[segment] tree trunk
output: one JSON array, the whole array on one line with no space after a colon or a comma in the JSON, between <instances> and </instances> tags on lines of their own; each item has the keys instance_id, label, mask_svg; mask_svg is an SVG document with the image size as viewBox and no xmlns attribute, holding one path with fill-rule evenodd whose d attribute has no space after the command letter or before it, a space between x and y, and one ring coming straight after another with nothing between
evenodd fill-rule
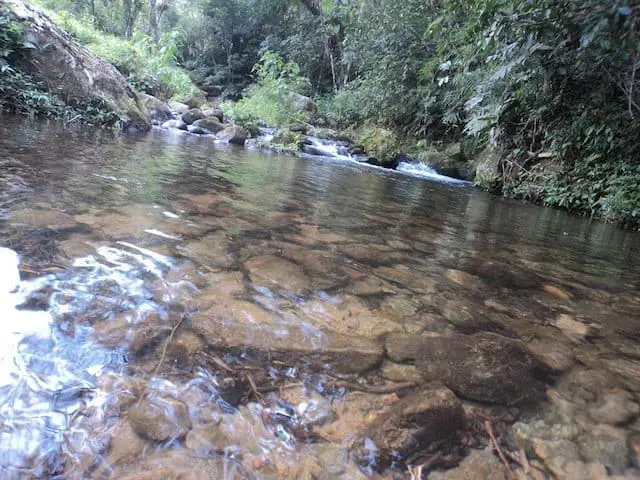
<instances>
[{"instance_id":1,"label":"tree trunk","mask_svg":"<svg viewBox=\"0 0 640 480\"><path fill-rule=\"evenodd\" d=\"M158 28L157 5L157 0L149 0L149 30L152 37L157 44L158 41Z\"/></svg>"}]
</instances>

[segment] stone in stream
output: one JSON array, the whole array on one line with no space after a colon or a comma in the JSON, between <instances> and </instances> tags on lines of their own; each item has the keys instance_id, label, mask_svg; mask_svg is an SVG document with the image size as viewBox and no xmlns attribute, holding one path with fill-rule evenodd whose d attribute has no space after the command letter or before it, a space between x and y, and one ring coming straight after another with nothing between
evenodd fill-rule
<instances>
[{"instance_id":1,"label":"stone in stream","mask_svg":"<svg viewBox=\"0 0 640 480\"><path fill-rule=\"evenodd\" d=\"M191 108L185 112L181 115L181 119L188 125L192 124L197 120L204 118L204 117L200 109L196 108Z\"/></svg>"},{"instance_id":2,"label":"stone in stream","mask_svg":"<svg viewBox=\"0 0 640 480\"><path fill-rule=\"evenodd\" d=\"M213 116L212 117L200 119L193 122L192 126L199 128L205 129L209 132L216 134L226 128L226 125L222 124L220 120L217 117Z\"/></svg>"},{"instance_id":3,"label":"stone in stream","mask_svg":"<svg viewBox=\"0 0 640 480\"><path fill-rule=\"evenodd\" d=\"M500 460L490 451L486 450L471 450L468 456L462 461L458 467L445 472L434 472L428 475L428 480L506 480L508 477L504 467Z\"/></svg>"},{"instance_id":4,"label":"stone in stream","mask_svg":"<svg viewBox=\"0 0 640 480\"><path fill-rule=\"evenodd\" d=\"M213 117L217 118L221 124L224 122L224 114L222 110L220 108L202 107L201 110L206 120L207 119Z\"/></svg>"},{"instance_id":5,"label":"stone in stream","mask_svg":"<svg viewBox=\"0 0 640 480\"><path fill-rule=\"evenodd\" d=\"M212 132L204 128L192 124L187 126L187 131L190 133L197 135L207 135L212 133Z\"/></svg>"},{"instance_id":6,"label":"stone in stream","mask_svg":"<svg viewBox=\"0 0 640 480\"><path fill-rule=\"evenodd\" d=\"M152 121L155 122L162 123L173 118L173 115L170 108L163 102L154 96L143 93L138 93L138 96L142 104L146 109L147 113Z\"/></svg>"},{"instance_id":7,"label":"stone in stream","mask_svg":"<svg viewBox=\"0 0 640 480\"><path fill-rule=\"evenodd\" d=\"M200 335L209 349L250 352L261 357L293 363L303 362L322 370L327 364L344 373L357 373L367 371L379 363L382 358L382 348L379 343L359 337L344 335L329 331L323 332L294 315L280 316L267 311L252 303L241 301L228 297L221 297L210 310L195 314L191 321L194 331Z\"/></svg>"},{"instance_id":8,"label":"stone in stream","mask_svg":"<svg viewBox=\"0 0 640 480\"><path fill-rule=\"evenodd\" d=\"M163 127L161 128L172 128L180 130L187 131L188 127L188 125L183 121L179 118L180 119L174 119L165 121L161 126Z\"/></svg>"},{"instance_id":9,"label":"stone in stream","mask_svg":"<svg viewBox=\"0 0 640 480\"><path fill-rule=\"evenodd\" d=\"M249 137L249 132L245 129L241 127L236 125L232 125L217 133L217 137L220 142L225 143L233 144L242 146Z\"/></svg>"},{"instance_id":10,"label":"stone in stream","mask_svg":"<svg viewBox=\"0 0 640 480\"><path fill-rule=\"evenodd\" d=\"M179 102L170 102L168 105L170 110L176 114L181 115L190 109L191 108L187 105L183 103Z\"/></svg>"},{"instance_id":11,"label":"stone in stream","mask_svg":"<svg viewBox=\"0 0 640 480\"><path fill-rule=\"evenodd\" d=\"M143 437L152 440L162 442L172 439L178 439L185 436L192 426L187 406L183 403L174 399L157 396L149 397L147 396L128 410L128 416L129 420L134 431Z\"/></svg>"},{"instance_id":12,"label":"stone in stream","mask_svg":"<svg viewBox=\"0 0 640 480\"><path fill-rule=\"evenodd\" d=\"M578 439L579 450L583 457L588 461L600 464L604 466L611 472L615 474L623 474L629 463L629 454L627 446L627 432L623 429L614 427L607 425L598 425L587 430Z\"/></svg>"},{"instance_id":13,"label":"stone in stream","mask_svg":"<svg viewBox=\"0 0 640 480\"><path fill-rule=\"evenodd\" d=\"M532 374L536 363L533 358L523 347L521 342L491 333L480 333L472 335L431 334L422 336L390 335L386 340L385 346L388 357L397 362L414 360L417 368L427 381L438 381L450 388L462 397L483 402L506 404L516 403L531 397L536 393L538 385Z\"/></svg>"},{"instance_id":14,"label":"stone in stream","mask_svg":"<svg viewBox=\"0 0 640 480\"><path fill-rule=\"evenodd\" d=\"M427 445L432 442L454 437L465 425L465 415L461 403L451 390L443 387L425 387L402 398L387 409L371 413L366 420L366 425L362 433L364 440L365 451L369 440L374 444L377 455L376 466L387 465L397 458L402 457Z\"/></svg>"},{"instance_id":15,"label":"stone in stream","mask_svg":"<svg viewBox=\"0 0 640 480\"><path fill-rule=\"evenodd\" d=\"M254 284L266 287L270 289L278 289L298 295L300 295L309 288L310 280L301 268L297 265L283 258L273 255L264 255L250 258L245 264L245 267L249 273L251 279Z\"/></svg>"}]
</instances>

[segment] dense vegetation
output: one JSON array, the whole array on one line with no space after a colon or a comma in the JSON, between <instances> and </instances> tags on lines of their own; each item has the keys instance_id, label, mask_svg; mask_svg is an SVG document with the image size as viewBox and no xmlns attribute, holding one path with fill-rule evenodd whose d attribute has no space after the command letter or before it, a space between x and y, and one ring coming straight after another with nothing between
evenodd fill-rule
<instances>
[{"instance_id":1,"label":"dense vegetation","mask_svg":"<svg viewBox=\"0 0 640 480\"><path fill-rule=\"evenodd\" d=\"M192 87L176 64L190 72L191 77L205 92L237 103L224 103L225 111L239 122L289 126L301 121L345 131L384 160L403 152L469 175L485 189L631 225L640 224L640 160L636 147L640 133L640 2L636 0L402 0L147 0L42 0L72 34L121 69L137 88L164 98L185 96ZM298 94L311 95L319 109L313 116L301 110ZM0 65L12 53L0 49ZM11 31L0 25L3 43Z\"/></svg>"}]
</instances>

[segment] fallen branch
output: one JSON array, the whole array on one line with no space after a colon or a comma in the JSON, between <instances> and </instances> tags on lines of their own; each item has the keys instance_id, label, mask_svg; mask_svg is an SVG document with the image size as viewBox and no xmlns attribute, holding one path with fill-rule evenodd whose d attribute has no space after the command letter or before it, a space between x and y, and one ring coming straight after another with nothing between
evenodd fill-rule
<instances>
[{"instance_id":1,"label":"fallen branch","mask_svg":"<svg viewBox=\"0 0 640 480\"><path fill-rule=\"evenodd\" d=\"M252 375L248 372L245 372L245 377L250 385L252 390L255 397L258 401L260 403L263 405L266 403L263 396L258 389L257 385L254 380Z\"/></svg>"}]
</instances>

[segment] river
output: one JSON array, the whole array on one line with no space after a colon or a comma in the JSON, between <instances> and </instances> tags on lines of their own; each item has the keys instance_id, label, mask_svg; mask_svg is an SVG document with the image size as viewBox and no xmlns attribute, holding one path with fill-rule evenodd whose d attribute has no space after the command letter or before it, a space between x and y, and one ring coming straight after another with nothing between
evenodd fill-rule
<instances>
[{"instance_id":1,"label":"river","mask_svg":"<svg viewBox=\"0 0 640 480\"><path fill-rule=\"evenodd\" d=\"M602 223L552 210L486 195L465 184L437 182L348 162L282 156L217 145L208 138L157 130L128 136L1 116L0 133L0 478L260 479L461 478L640 478L640 236Z\"/></svg>"}]
</instances>

